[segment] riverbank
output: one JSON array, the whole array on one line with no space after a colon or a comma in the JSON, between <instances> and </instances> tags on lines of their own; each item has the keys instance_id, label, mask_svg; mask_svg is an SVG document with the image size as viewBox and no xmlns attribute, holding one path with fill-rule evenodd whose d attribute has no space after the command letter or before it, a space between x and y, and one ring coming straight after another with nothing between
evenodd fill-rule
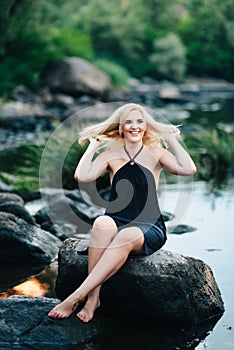
<instances>
[{"instance_id":1,"label":"riverbank","mask_svg":"<svg viewBox=\"0 0 234 350\"><path fill-rule=\"evenodd\" d=\"M80 91L78 96L74 97L75 91L70 94L64 93L60 87L55 91L48 86L43 87L36 93L23 86L16 87L12 92L8 100L0 99L0 149L17 147L24 143L41 145L46 143L49 136L58 125L75 113L82 123L89 123L94 119L98 120L106 118L118 105L129 102L139 103L153 109L170 121L174 119L181 120L188 118L189 114L186 112L200 108L207 111L218 111L222 106L223 101L230 99L234 99L234 84L223 80L189 78L179 85L168 81L158 82L150 78L146 77L141 81L131 78L125 88L121 90L111 90L103 96L92 94L88 94Z\"/></svg>"}]
</instances>

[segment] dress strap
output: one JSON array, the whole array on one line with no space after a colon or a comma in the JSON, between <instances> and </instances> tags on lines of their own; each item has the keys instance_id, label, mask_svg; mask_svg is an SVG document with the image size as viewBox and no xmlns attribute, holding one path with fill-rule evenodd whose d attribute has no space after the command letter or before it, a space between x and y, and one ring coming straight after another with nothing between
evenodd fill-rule
<instances>
[{"instance_id":1,"label":"dress strap","mask_svg":"<svg viewBox=\"0 0 234 350\"><path fill-rule=\"evenodd\" d=\"M144 146L143 143L142 145L138 152L132 157L130 155L126 148L125 144L124 147L124 149L130 160L130 165L134 165L135 163L135 158L139 155L142 150Z\"/></svg>"}]
</instances>

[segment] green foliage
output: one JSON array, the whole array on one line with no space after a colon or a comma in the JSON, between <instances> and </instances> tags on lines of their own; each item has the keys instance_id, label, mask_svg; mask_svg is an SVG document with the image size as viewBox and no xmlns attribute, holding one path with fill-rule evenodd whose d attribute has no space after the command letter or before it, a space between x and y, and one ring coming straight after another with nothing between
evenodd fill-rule
<instances>
[{"instance_id":1,"label":"green foliage","mask_svg":"<svg viewBox=\"0 0 234 350\"><path fill-rule=\"evenodd\" d=\"M3 180L8 184L12 186L16 191L24 197L28 194L36 190L38 190L39 186L38 178L40 160L43 148L33 145L23 145L17 148L5 150L0 152L1 163L0 166L0 175Z\"/></svg>"},{"instance_id":2,"label":"green foliage","mask_svg":"<svg viewBox=\"0 0 234 350\"><path fill-rule=\"evenodd\" d=\"M136 74L135 67L141 59L144 54L144 36L145 26L143 12L144 14L144 7L141 0L128 1L122 1L92 0L82 7L77 17L78 27L83 31L91 36L93 41L93 45L97 56L100 57L106 56L113 60L118 62L128 69L131 73Z\"/></svg>"},{"instance_id":3,"label":"green foliage","mask_svg":"<svg viewBox=\"0 0 234 350\"><path fill-rule=\"evenodd\" d=\"M185 64L185 48L178 36L170 32L166 37L159 39L154 42L154 53L150 56L150 60L152 65L152 72L157 76L164 78L170 79L176 81L181 81L184 77L186 65Z\"/></svg>"},{"instance_id":4,"label":"green foliage","mask_svg":"<svg viewBox=\"0 0 234 350\"><path fill-rule=\"evenodd\" d=\"M95 66L107 74L108 74L110 78L113 85L120 88L121 87L126 87L130 76L127 70L119 64L110 60L103 58L99 58L101 59L98 59L93 62Z\"/></svg>"},{"instance_id":5,"label":"green foliage","mask_svg":"<svg viewBox=\"0 0 234 350\"><path fill-rule=\"evenodd\" d=\"M29 145L23 145L17 148L5 150L0 152L1 163L0 166L0 178L15 189L18 193L25 197L32 192L39 189L40 184L43 184L43 187L47 186L54 187L59 183L55 177L62 172L62 187L69 189L77 187L75 180L73 179L75 168L86 147L80 146L76 141L72 146L67 153L64 161L61 165L61 155L64 151L64 144L70 144L69 134L51 142L49 151L47 148L46 157L44 161L46 165L40 170L43 152L45 148L43 146ZM39 172L43 169L43 173Z\"/></svg>"},{"instance_id":6,"label":"green foliage","mask_svg":"<svg viewBox=\"0 0 234 350\"><path fill-rule=\"evenodd\" d=\"M204 1L192 0L188 7L189 11L189 14L183 18L177 28L177 32L181 37L187 49L187 55L188 69L194 74L201 75L203 74L231 79L234 78L233 59L234 49L233 51L232 35L230 34L231 22L232 24L234 14L233 9L233 0L232 3L232 9L229 0L218 2L215 0L208 0Z\"/></svg>"},{"instance_id":7,"label":"green foliage","mask_svg":"<svg viewBox=\"0 0 234 350\"><path fill-rule=\"evenodd\" d=\"M224 185L228 177L228 171L229 167L233 164L234 158L234 133L226 133L225 131L218 129L214 129L212 130L207 130L203 136L197 134L191 135L186 139L186 143L188 147L193 151L192 156L196 164L197 164L198 172L197 176L202 180L208 181L210 183L212 190L218 189Z\"/></svg>"},{"instance_id":8,"label":"green foliage","mask_svg":"<svg viewBox=\"0 0 234 350\"><path fill-rule=\"evenodd\" d=\"M75 56L84 58L89 60L93 59L94 55L90 36L80 33L80 31L68 28L62 27L63 28L58 28L54 30L52 42L56 51L59 56L60 54L61 60L65 56Z\"/></svg>"},{"instance_id":9,"label":"green foliage","mask_svg":"<svg viewBox=\"0 0 234 350\"><path fill-rule=\"evenodd\" d=\"M233 39L234 13L233 0L225 0L221 1L213 0L150 0L146 2L142 0L72 0L66 2L62 0L39 0L35 1L27 0L1 0L0 5L0 94L7 93L18 84L24 84L34 89L38 87L40 83L39 76L45 64L62 59L66 56L78 56L94 61L99 57L106 57L126 68L130 75L140 78L151 74L157 78L172 77L176 80L180 80L185 70L196 75L210 75L234 80L234 43ZM183 47L179 40L182 40L186 50L186 61L184 58ZM120 76L120 72L113 75ZM114 72L114 67L109 69ZM174 68L169 67L174 64Z\"/></svg>"},{"instance_id":10,"label":"green foliage","mask_svg":"<svg viewBox=\"0 0 234 350\"><path fill-rule=\"evenodd\" d=\"M49 2L45 0L41 0L34 2L27 0L22 0L21 2L13 1L3 7L3 11L1 15L3 23L0 27L2 34L0 42L0 52L1 56L0 67L0 94L7 93L11 91L16 85L23 84L33 89L39 88L40 82L40 73L47 62L61 60L67 55L75 55L90 59L93 57L92 47L90 38L86 35L81 33L76 30L61 27L57 30L57 25L63 17L60 6L64 1L57 1L53 0Z\"/></svg>"},{"instance_id":11,"label":"green foliage","mask_svg":"<svg viewBox=\"0 0 234 350\"><path fill-rule=\"evenodd\" d=\"M53 48L49 46L48 35L46 40L31 33L29 33L24 35L8 47L8 55L5 55L0 62L0 94L7 93L11 91L17 85L23 84L35 90L38 88L40 83L39 78L39 73L48 60L57 60L61 58Z\"/></svg>"}]
</instances>

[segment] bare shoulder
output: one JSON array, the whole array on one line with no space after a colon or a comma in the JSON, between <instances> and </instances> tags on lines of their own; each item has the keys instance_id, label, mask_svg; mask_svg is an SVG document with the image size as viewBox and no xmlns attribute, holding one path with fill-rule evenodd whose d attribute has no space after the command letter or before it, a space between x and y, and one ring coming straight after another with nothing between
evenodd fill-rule
<instances>
[{"instance_id":1,"label":"bare shoulder","mask_svg":"<svg viewBox=\"0 0 234 350\"><path fill-rule=\"evenodd\" d=\"M150 153L154 158L157 161L155 162L159 162L162 157L167 154L168 151L162 147L147 147L147 148Z\"/></svg>"}]
</instances>

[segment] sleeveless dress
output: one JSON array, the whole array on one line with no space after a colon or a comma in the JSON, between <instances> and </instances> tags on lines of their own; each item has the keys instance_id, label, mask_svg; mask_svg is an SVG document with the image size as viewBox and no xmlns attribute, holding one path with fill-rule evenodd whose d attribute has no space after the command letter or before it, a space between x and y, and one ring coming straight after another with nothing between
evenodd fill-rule
<instances>
[{"instance_id":1,"label":"sleeveless dress","mask_svg":"<svg viewBox=\"0 0 234 350\"><path fill-rule=\"evenodd\" d=\"M164 221L160 211L154 177L150 170L135 162L133 163L130 161L122 166L114 175L111 187L111 191L108 205L105 214L111 217L115 222L119 230L125 228L134 226L140 228L144 235L144 246L145 254L148 255L153 253L161 248L166 243L166 229Z\"/></svg>"}]
</instances>

